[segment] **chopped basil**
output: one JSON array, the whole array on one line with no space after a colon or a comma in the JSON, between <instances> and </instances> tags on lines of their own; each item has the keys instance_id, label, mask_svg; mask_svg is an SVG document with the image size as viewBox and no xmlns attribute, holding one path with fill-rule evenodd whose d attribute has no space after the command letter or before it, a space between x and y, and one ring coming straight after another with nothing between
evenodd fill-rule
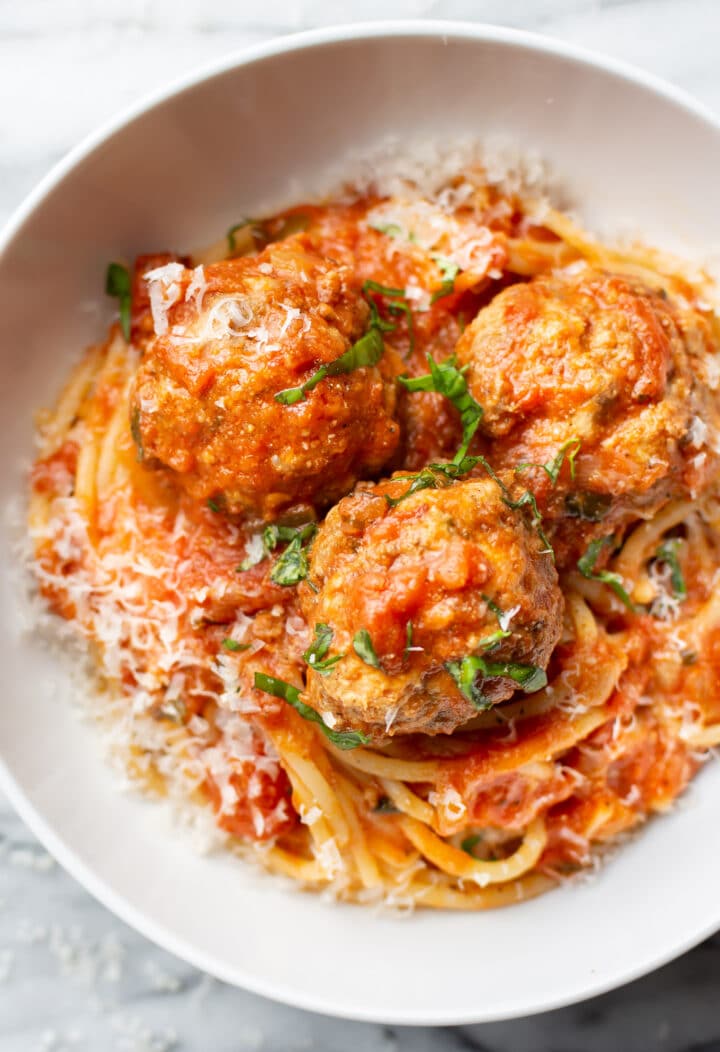
<instances>
[{"instance_id":1,"label":"chopped basil","mask_svg":"<svg viewBox=\"0 0 720 1052\"><path fill-rule=\"evenodd\" d=\"M501 491L503 503L512 510L522 510L526 508L530 508L530 523L535 529L544 547L540 554L548 554L554 559L554 550L543 528L543 519L538 507L536 497L530 490L526 490L518 499L513 499L508 488L494 470L485 457L480 455L475 458L476 462L481 463L492 480L497 484Z\"/></svg>"},{"instance_id":2,"label":"chopped basil","mask_svg":"<svg viewBox=\"0 0 720 1052\"><path fill-rule=\"evenodd\" d=\"M144 458L144 448L140 423L140 411L139 407L135 406L132 411L131 415L130 424L131 435L137 450L137 460L141 462Z\"/></svg>"},{"instance_id":3,"label":"chopped basil","mask_svg":"<svg viewBox=\"0 0 720 1052\"><path fill-rule=\"evenodd\" d=\"M237 251L237 242L235 236L237 232L246 228L255 226L256 220L249 219L243 219L229 228L226 234L229 254L231 255ZM253 235L254 238L254 230Z\"/></svg>"},{"instance_id":4,"label":"chopped basil","mask_svg":"<svg viewBox=\"0 0 720 1052\"><path fill-rule=\"evenodd\" d=\"M381 669L381 665L376 653L368 629L360 629L355 635L353 639L353 648L356 654L367 664L377 669Z\"/></svg>"},{"instance_id":5,"label":"chopped basil","mask_svg":"<svg viewBox=\"0 0 720 1052\"><path fill-rule=\"evenodd\" d=\"M605 570L595 571L595 565L604 547L614 543L613 535L609 535L591 542L585 553L577 562L577 568L584 577L590 580L596 580L607 585L631 612L635 608L624 586L622 577L615 572Z\"/></svg>"},{"instance_id":6,"label":"chopped basil","mask_svg":"<svg viewBox=\"0 0 720 1052\"><path fill-rule=\"evenodd\" d=\"M369 227L392 238L399 238L403 237L405 233L403 229L399 224L391 222L387 223L377 222L369 222Z\"/></svg>"},{"instance_id":7,"label":"chopped basil","mask_svg":"<svg viewBox=\"0 0 720 1052\"><path fill-rule=\"evenodd\" d=\"M390 300L387 305L388 312L396 317L401 314L405 315L408 329L409 345L408 354L412 354L415 345L413 319L412 311L408 303L405 290L382 285L372 280L366 280L362 287L362 291L368 300L371 311L371 326L387 332L394 331L396 327L393 323L385 321L380 315L374 300L367 293L373 293Z\"/></svg>"},{"instance_id":8,"label":"chopped basil","mask_svg":"<svg viewBox=\"0 0 720 1052\"><path fill-rule=\"evenodd\" d=\"M543 519L538 507L535 495L531 491L527 490L516 500L512 500L508 498L503 498L504 503L512 510L520 510L527 505L531 510L530 522L536 530L540 539L544 546L540 554L549 554L554 558L554 551L542 525Z\"/></svg>"},{"instance_id":9,"label":"chopped basil","mask_svg":"<svg viewBox=\"0 0 720 1052\"><path fill-rule=\"evenodd\" d=\"M306 381L299 387L286 389L276 394L275 399L283 405L293 405L303 400L307 392L312 390L327 377L350 372L358 368L376 365L385 350L381 334L376 326L371 326L369 330L338 358L331 362L322 366Z\"/></svg>"},{"instance_id":10,"label":"chopped basil","mask_svg":"<svg viewBox=\"0 0 720 1052\"><path fill-rule=\"evenodd\" d=\"M576 493L568 493L565 498L565 510L568 517L593 522L599 522L607 515L612 503L611 495L587 491Z\"/></svg>"},{"instance_id":11,"label":"chopped basil","mask_svg":"<svg viewBox=\"0 0 720 1052\"><path fill-rule=\"evenodd\" d=\"M107 295L114 297L118 299L119 316L122 333L126 341L130 341L131 286L131 278L128 269L120 264L112 262L107 266L105 290Z\"/></svg>"},{"instance_id":12,"label":"chopped basil","mask_svg":"<svg viewBox=\"0 0 720 1052\"><path fill-rule=\"evenodd\" d=\"M566 458L569 465L571 480L575 479L575 460L581 445L581 440L575 437L569 439L561 445L554 457L546 463L537 465L533 462L523 462L517 465L515 469L516 473L520 473L529 467L539 466L548 476L553 486L556 485Z\"/></svg>"},{"instance_id":13,"label":"chopped basil","mask_svg":"<svg viewBox=\"0 0 720 1052\"><path fill-rule=\"evenodd\" d=\"M313 642L303 655L304 661L312 668L323 676L328 676L333 667L346 655L339 654L330 658L326 658L329 649L333 638L333 629L325 623L319 623L315 625Z\"/></svg>"},{"instance_id":14,"label":"chopped basil","mask_svg":"<svg viewBox=\"0 0 720 1052\"><path fill-rule=\"evenodd\" d=\"M488 607L495 616L501 629L503 627L502 620L504 616L503 612L496 602L483 593L482 597Z\"/></svg>"},{"instance_id":15,"label":"chopped basil","mask_svg":"<svg viewBox=\"0 0 720 1052\"><path fill-rule=\"evenodd\" d=\"M485 637L478 642L478 647L481 647L485 650L491 650L496 648L502 640L508 638L513 634L510 630L499 627L496 631Z\"/></svg>"},{"instance_id":16,"label":"chopped basil","mask_svg":"<svg viewBox=\"0 0 720 1052\"><path fill-rule=\"evenodd\" d=\"M443 278L443 284L432 295L431 300L431 304L453 292L455 285L455 280L461 269L455 262L439 254L433 254L432 257L439 267Z\"/></svg>"},{"instance_id":17,"label":"chopped basil","mask_svg":"<svg viewBox=\"0 0 720 1052\"><path fill-rule=\"evenodd\" d=\"M384 297L390 297L404 299L407 297L404 289L386 286L372 280L367 280L363 283L362 290L363 294L367 294L367 292L373 292Z\"/></svg>"},{"instance_id":18,"label":"chopped basil","mask_svg":"<svg viewBox=\"0 0 720 1052\"><path fill-rule=\"evenodd\" d=\"M696 663L698 657L697 652L691 650L687 650L680 653L682 664L688 666L692 665Z\"/></svg>"},{"instance_id":19,"label":"chopped basil","mask_svg":"<svg viewBox=\"0 0 720 1052\"><path fill-rule=\"evenodd\" d=\"M305 532L304 540L313 534L316 527L314 523L309 523L299 528L273 524L266 526L263 532L262 537L263 547L268 555L276 548L279 543L292 541L300 533Z\"/></svg>"},{"instance_id":20,"label":"chopped basil","mask_svg":"<svg viewBox=\"0 0 720 1052\"><path fill-rule=\"evenodd\" d=\"M241 643L231 638L225 638L222 642L223 649L233 652L241 652L250 649L251 643Z\"/></svg>"},{"instance_id":21,"label":"chopped basil","mask_svg":"<svg viewBox=\"0 0 720 1052\"><path fill-rule=\"evenodd\" d=\"M445 667L455 681L462 694L480 711L490 708L494 702L481 691L484 679L498 677L510 678L526 693L534 693L547 685L547 677L544 670L536 666L510 662L492 662L479 655L468 655L460 660L446 662Z\"/></svg>"},{"instance_id":22,"label":"chopped basil","mask_svg":"<svg viewBox=\"0 0 720 1052\"><path fill-rule=\"evenodd\" d=\"M369 740L364 734L355 731L337 732L326 725L317 711L300 700L302 691L298 688L280 679L256 671L254 678L254 684L257 689L284 700L292 707L305 719L318 725L329 741L342 750L347 750L363 745L368 744Z\"/></svg>"},{"instance_id":23,"label":"chopped basil","mask_svg":"<svg viewBox=\"0 0 720 1052\"><path fill-rule=\"evenodd\" d=\"M317 529L316 523L309 523L304 526L292 531L292 536L287 547L275 564L270 574L270 578L274 583L284 586L294 586L307 577L309 568L308 559L308 549ZM272 527L273 531L277 529L277 536L280 541L287 539L287 527ZM272 546L276 546L277 540Z\"/></svg>"},{"instance_id":24,"label":"chopped basil","mask_svg":"<svg viewBox=\"0 0 720 1052\"><path fill-rule=\"evenodd\" d=\"M406 640L402 655L403 662L407 661L413 644L414 629L412 620L408 620L406 627Z\"/></svg>"},{"instance_id":25,"label":"chopped basil","mask_svg":"<svg viewBox=\"0 0 720 1052\"><path fill-rule=\"evenodd\" d=\"M208 508L215 513L220 513L222 509L220 505L216 500L212 498L208 498L207 503Z\"/></svg>"},{"instance_id":26,"label":"chopped basil","mask_svg":"<svg viewBox=\"0 0 720 1052\"><path fill-rule=\"evenodd\" d=\"M424 391L435 391L447 398L460 414L462 429L462 443L451 463L458 465L465 461L469 447L483 415L483 409L470 393L465 375L468 367L458 368L454 354L438 364L429 353L427 357L430 373L415 378L399 377L399 381L409 392Z\"/></svg>"},{"instance_id":27,"label":"chopped basil","mask_svg":"<svg viewBox=\"0 0 720 1052\"><path fill-rule=\"evenodd\" d=\"M678 551L681 544L681 538L668 538L658 548L654 557L667 565L670 570L670 581L673 595L676 599L683 600L687 595L687 589L678 556Z\"/></svg>"},{"instance_id":28,"label":"chopped basil","mask_svg":"<svg viewBox=\"0 0 720 1052\"><path fill-rule=\"evenodd\" d=\"M480 834L474 834L467 837L461 842L460 847L462 851L474 857L474 850L483 839Z\"/></svg>"}]
</instances>

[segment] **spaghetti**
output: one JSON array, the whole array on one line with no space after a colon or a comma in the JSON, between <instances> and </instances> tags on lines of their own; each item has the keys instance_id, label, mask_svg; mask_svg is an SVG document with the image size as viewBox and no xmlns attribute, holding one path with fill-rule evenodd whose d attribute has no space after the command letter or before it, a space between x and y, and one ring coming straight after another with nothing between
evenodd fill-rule
<instances>
[{"instance_id":1,"label":"spaghetti","mask_svg":"<svg viewBox=\"0 0 720 1052\"><path fill-rule=\"evenodd\" d=\"M482 709L450 734L361 735L352 748L339 747L322 712L315 723L281 699L257 688L257 673L303 687L313 635L293 584L279 583L276 568L294 524L270 546L252 515L226 511L177 485L172 472L138 458L137 422L127 409L148 342L159 336L158 319L172 326L170 283L155 291L142 275L167 266L170 257L143 258L135 271L132 339L115 323L106 341L91 349L72 373L56 407L39 422L41 449L33 470L29 519L39 588L54 612L71 622L90 650L98 671L97 705L130 774L148 791L179 796L211 817L227 842L271 871L347 900L452 909L484 909L522 901L589 867L618 836L670 807L720 738L720 594L713 588L720 562L720 495L713 475L684 497L670 496L615 531L615 544L595 560L558 557L564 612L543 688ZM426 355L447 360L468 323L501 290L539 278L592 269L633 279L691 307L718 338L709 280L648 248L614 249L595 241L561 213L488 183L477 170L449 181L430 197L415 186L402 195L368 194L297 208L267 221L235 227L230 239L193 258L197 287L176 294L203 299L204 269L229 256L238 257L298 238L325 257L341 260L369 289L373 312L384 321L383 339L410 378L427 372ZM421 394L400 413L405 441L392 464L406 476L452 456L462 435L454 407L435 393ZM226 332L246 322L229 316L227 305L213 321ZM713 436L699 435L696 455L712 457ZM288 307L287 330L303 319ZM620 582L627 602L607 582ZM493 439L483 448L492 464ZM393 443L391 422L383 442Z\"/></svg>"}]
</instances>

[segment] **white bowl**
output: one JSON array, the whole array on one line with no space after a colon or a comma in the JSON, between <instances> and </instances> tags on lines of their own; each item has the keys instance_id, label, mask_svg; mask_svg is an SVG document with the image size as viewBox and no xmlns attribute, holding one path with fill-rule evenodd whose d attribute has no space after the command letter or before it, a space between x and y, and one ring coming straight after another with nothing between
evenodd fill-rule
<instances>
[{"instance_id":1,"label":"white bowl","mask_svg":"<svg viewBox=\"0 0 720 1052\"><path fill-rule=\"evenodd\" d=\"M394 132L411 138L503 134L546 157L591 219L611 227L631 225L656 240L702 256L720 242L720 127L702 108L648 76L558 43L504 29L457 24L388 23L315 32L273 42L216 64L129 112L78 147L34 192L5 231L0 259L0 340L4 445L0 481L4 500L21 488L17 463L31 451L31 412L51 399L78 348L96 338L106 322L102 282L107 260L147 249L200 245L267 202L300 197L313 188L322 169ZM420 912L404 919L331 903L260 878L231 857L201 857L174 831L163 807L117 791L94 729L77 720L68 701L72 691L60 665L36 637L18 638L16 586L9 572L14 558L3 544L0 651L4 693L0 714L1 783L26 821L58 860L102 902L153 940L222 979L293 1004L346 1017L401 1023L446 1024L508 1018L566 1004L622 984L679 954L720 926L720 841L715 833L720 799L720 767L705 768L675 813L652 823L589 883L565 887L523 906L481 915Z\"/></svg>"}]
</instances>

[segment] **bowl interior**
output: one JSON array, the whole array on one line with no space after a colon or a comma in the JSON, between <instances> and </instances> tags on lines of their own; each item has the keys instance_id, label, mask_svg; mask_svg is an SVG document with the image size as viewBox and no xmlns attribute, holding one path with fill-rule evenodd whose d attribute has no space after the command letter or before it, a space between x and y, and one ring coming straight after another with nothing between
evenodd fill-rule
<instances>
[{"instance_id":1,"label":"bowl interior","mask_svg":"<svg viewBox=\"0 0 720 1052\"><path fill-rule=\"evenodd\" d=\"M101 291L107 260L155 249L187 249L213 240L240 217L314 195L349 154L360 156L390 135L406 141L502 138L545 158L584 218L607 229L642 231L647 239L703 257L720 242L720 130L700 114L647 82L507 31L385 26L382 30L342 31L271 46L160 101L90 149L52 183L14 231L0 258L0 343L4 448L0 476L3 503L17 495L32 450L32 412L51 400L77 351L100 335L111 310ZM151 937L219 977L292 1003L345 1016L406 1023L444 1023L503 1018L561 1004L608 988L665 961L720 924L720 848L706 836L716 821L720 769L710 764L673 815L653 823L589 883L567 887L515 909L477 916L421 913L405 919L332 904L257 876L230 857L196 855L186 837L173 833L166 809L117 791L95 729L78 720L70 703L74 691L63 666L38 633L21 632L15 556L5 521L0 582L0 658L5 675L0 734L5 783L19 809L62 862L108 905Z\"/></svg>"}]
</instances>

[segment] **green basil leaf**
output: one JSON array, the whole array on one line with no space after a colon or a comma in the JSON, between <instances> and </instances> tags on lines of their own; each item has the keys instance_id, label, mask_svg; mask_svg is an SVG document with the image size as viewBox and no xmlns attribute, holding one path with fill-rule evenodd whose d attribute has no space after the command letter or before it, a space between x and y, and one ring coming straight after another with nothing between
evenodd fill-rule
<instances>
[{"instance_id":1,"label":"green basil leaf","mask_svg":"<svg viewBox=\"0 0 720 1052\"><path fill-rule=\"evenodd\" d=\"M367 293L373 293L390 300L387 306L388 311L396 317L401 314L405 315L408 329L409 344L408 355L414 351L415 344L413 318L412 311L408 303L405 289L400 289L386 286L371 280L366 280L361 288L368 301L371 311L371 325L383 331L390 332L396 330L396 325L385 321L381 316L373 299Z\"/></svg>"},{"instance_id":2,"label":"green basil leaf","mask_svg":"<svg viewBox=\"0 0 720 1052\"><path fill-rule=\"evenodd\" d=\"M287 547L275 564L270 574L270 578L273 582L282 586L293 586L306 578L309 570L308 549L317 529L316 523L309 523L295 531ZM285 531L287 527L278 527L278 531ZM278 539L285 539L286 533Z\"/></svg>"},{"instance_id":3,"label":"green basil leaf","mask_svg":"<svg viewBox=\"0 0 720 1052\"><path fill-rule=\"evenodd\" d=\"M302 540L304 541L314 534L316 528L314 523L310 523L298 528L273 524L264 527L262 537L263 545L268 556L276 547L279 543L292 541L300 533L304 533Z\"/></svg>"},{"instance_id":4,"label":"green basil leaf","mask_svg":"<svg viewBox=\"0 0 720 1052\"><path fill-rule=\"evenodd\" d=\"M460 847L462 851L474 857L474 850L482 840L482 836L479 834L474 834L467 837L461 842Z\"/></svg>"},{"instance_id":5,"label":"green basil leaf","mask_svg":"<svg viewBox=\"0 0 720 1052\"><path fill-rule=\"evenodd\" d=\"M240 221L229 228L226 235L228 246L228 252L231 256L237 249L236 233L248 227L256 227L257 221L249 218L240 220ZM253 240L254 238L254 230L253 233Z\"/></svg>"},{"instance_id":6,"label":"green basil leaf","mask_svg":"<svg viewBox=\"0 0 720 1052\"><path fill-rule=\"evenodd\" d=\"M560 446L557 453L553 459L541 465L542 469L548 476L553 486L556 485L565 460L567 459L569 466L571 479L574 480L575 476L575 459L582 443L579 438L574 437L569 439Z\"/></svg>"},{"instance_id":7,"label":"green basil leaf","mask_svg":"<svg viewBox=\"0 0 720 1052\"><path fill-rule=\"evenodd\" d=\"M673 596L681 601L687 597L687 589L678 556L678 551L682 542L680 538L668 538L658 548L655 554L656 559L666 564L670 570L670 581Z\"/></svg>"},{"instance_id":8,"label":"green basil leaf","mask_svg":"<svg viewBox=\"0 0 720 1052\"><path fill-rule=\"evenodd\" d=\"M363 745L368 744L369 740L363 733L354 731L337 732L328 727L324 722L318 712L300 700L302 691L298 688L280 679L256 671L254 678L254 684L257 689L284 700L290 705L305 719L318 725L329 741L342 750L347 750Z\"/></svg>"},{"instance_id":9,"label":"green basil leaf","mask_svg":"<svg viewBox=\"0 0 720 1052\"><path fill-rule=\"evenodd\" d=\"M615 572L604 570L595 572L595 566L603 548L614 543L614 535L609 535L591 542L583 556L577 561L577 569L586 579L598 581L607 585L632 613L636 609L625 588L621 576Z\"/></svg>"},{"instance_id":10,"label":"green basil leaf","mask_svg":"<svg viewBox=\"0 0 720 1052\"><path fill-rule=\"evenodd\" d=\"M208 498L207 503L208 508L215 513L220 513L222 510L221 506L219 502L213 498Z\"/></svg>"},{"instance_id":11,"label":"green basil leaf","mask_svg":"<svg viewBox=\"0 0 720 1052\"><path fill-rule=\"evenodd\" d=\"M320 367L308 380L298 387L284 390L275 394L275 399L283 405L293 405L303 400L307 392L312 390L328 376L334 376L353 371L358 368L376 365L385 350L381 334L375 326L372 327L342 355L333 361Z\"/></svg>"},{"instance_id":12,"label":"green basil leaf","mask_svg":"<svg viewBox=\"0 0 720 1052\"><path fill-rule=\"evenodd\" d=\"M481 690L484 679L499 677L510 678L526 693L534 693L547 685L547 677L544 670L536 666L510 662L493 662L480 655L468 655L460 660L446 662L445 667L455 681L461 692L480 711L490 708L493 703Z\"/></svg>"},{"instance_id":13,"label":"green basil leaf","mask_svg":"<svg viewBox=\"0 0 720 1052\"><path fill-rule=\"evenodd\" d=\"M330 658L326 658L329 649L333 638L333 629L325 623L316 623L314 631L314 639L310 646L303 654L304 661L312 668L320 674L324 676L328 675L332 669L345 655L339 654Z\"/></svg>"},{"instance_id":14,"label":"green basil leaf","mask_svg":"<svg viewBox=\"0 0 720 1052\"><path fill-rule=\"evenodd\" d=\"M408 620L406 624L406 640L402 655L403 662L407 661L409 657L411 649L413 645L414 628L412 620Z\"/></svg>"},{"instance_id":15,"label":"green basil leaf","mask_svg":"<svg viewBox=\"0 0 720 1052\"><path fill-rule=\"evenodd\" d=\"M484 662L481 657L471 655L465 657L458 661L449 661L445 663L445 667L455 682L463 696L479 711L483 711L492 707L493 703L491 699L484 694L477 682L484 668Z\"/></svg>"},{"instance_id":16,"label":"green basil leaf","mask_svg":"<svg viewBox=\"0 0 720 1052\"><path fill-rule=\"evenodd\" d=\"M381 669L381 665L376 653L368 629L360 629L355 635L353 639L353 648L356 654L367 664L377 669Z\"/></svg>"},{"instance_id":17,"label":"green basil leaf","mask_svg":"<svg viewBox=\"0 0 720 1052\"><path fill-rule=\"evenodd\" d=\"M458 369L454 355L438 363L429 353L427 357L430 373L423 376L411 378L399 376L399 381L409 392L422 391L434 391L445 396L459 412L462 426L462 443L451 463L458 465L464 461L473 438L483 416L483 409L470 393L465 375L468 366Z\"/></svg>"},{"instance_id":18,"label":"green basil leaf","mask_svg":"<svg viewBox=\"0 0 720 1052\"><path fill-rule=\"evenodd\" d=\"M392 238L400 238L404 237L405 233L402 227L398 224L394 223L371 222L367 225L372 229L385 234Z\"/></svg>"},{"instance_id":19,"label":"green basil leaf","mask_svg":"<svg viewBox=\"0 0 720 1052\"><path fill-rule=\"evenodd\" d=\"M455 280L461 269L458 264L444 256L437 254L433 254L432 257L439 267L443 278L443 282L440 288L433 293L431 299L432 304L454 292Z\"/></svg>"},{"instance_id":20,"label":"green basil leaf","mask_svg":"<svg viewBox=\"0 0 720 1052\"><path fill-rule=\"evenodd\" d=\"M231 638L225 638L222 642L223 649L233 652L241 652L250 649L251 644L247 643L241 643Z\"/></svg>"},{"instance_id":21,"label":"green basil leaf","mask_svg":"<svg viewBox=\"0 0 720 1052\"><path fill-rule=\"evenodd\" d=\"M131 279L128 269L120 264L114 262L109 264L106 273L105 291L107 295L117 298L121 330L126 341L130 342L131 288L132 290Z\"/></svg>"}]
</instances>

